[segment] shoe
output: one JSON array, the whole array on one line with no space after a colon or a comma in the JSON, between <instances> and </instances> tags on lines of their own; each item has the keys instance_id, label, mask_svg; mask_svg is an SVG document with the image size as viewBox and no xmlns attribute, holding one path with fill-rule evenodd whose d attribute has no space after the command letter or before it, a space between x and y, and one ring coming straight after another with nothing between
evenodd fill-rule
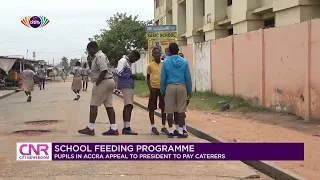
<instances>
[{"instance_id":1,"label":"shoe","mask_svg":"<svg viewBox=\"0 0 320 180\"><path fill-rule=\"evenodd\" d=\"M154 135L160 135L160 134L157 129L158 128L153 127L151 131Z\"/></svg>"},{"instance_id":2,"label":"shoe","mask_svg":"<svg viewBox=\"0 0 320 180\"><path fill-rule=\"evenodd\" d=\"M188 136L188 134L180 134L176 137L179 138L187 138Z\"/></svg>"},{"instance_id":3,"label":"shoe","mask_svg":"<svg viewBox=\"0 0 320 180\"><path fill-rule=\"evenodd\" d=\"M86 128L78 131L78 133L85 135L94 136L95 134L94 130L92 130L87 127Z\"/></svg>"},{"instance_id":4,"label":"shoe","mask_svg":"<svg viewBox=\"0 0 320 180\"><path fill-rule=\"evenodd\" d=\"M167 127L166 129L165 127L161 129L161 132L167 135L169 135L169 133L167 129Z\"/></svg>"},{"instance_id":5,"label":"shoe","mask_svg":"<svg viewBox=\"0 0 320 180\"><path fill-rule=\"evenodd\" d=\"M80 95L76 95L78 96L73 100L78 101L79 100L81 96Z\"/></svg>"},{"instance_id":6,"label":"shoe","mask_svg":"<svg viewBox=\"0 0 320 180\"><path fill-rule=\"evenodd\" d=\"M139 134L131 130L130 126L129 128L125 128L122 130L122 134L125 135L137 135Z\"/></svg>"},{"instance_id":7,"label":"shoe","mask_svg":"<svg viewBox=\"0 0 320 180\"><path fill-rule=\"evenodd\" d=\"M183 134L187 134L189 133L185 130L183 130Z\"/></svg>"},{"instance_id":8,"label":"shoe","mask_svg":"<svg viewBox=\"0 0 320 180\"><path fill-rule=\"evenodd\" d=\"M114 130L110 128L109 130L101 134L104 136L118 136L119 134L118 130Z\"/></svg>"},{"instance_id":9,"label":"shoe","mask_svg":"<svg viewBox=\"0 0 320 180\"><path fill-rule=\"evenodd\" d=\"M179 133L176 129L173 134L175 135L173 136L178 136L179 134Z\"/></svg>"},{"instance_id":10,"label":"shoe","mask_svg":"<svg viewBox=\"0 0 320 180\"><path fill-rule=\"evenodd\" d=\"M174 138L174 134L173 133L169 133L168 136L168 138Z\"/></svg>"},{"instance_id":11,"label":"shoe","mask_svg":"<svg viewBox=\"0 0 320 180\"><path fill-rule=\"evenodd\" d=\"M28 96L27 102L31 102L31 96Z\"/></svg>"}]
</instances>

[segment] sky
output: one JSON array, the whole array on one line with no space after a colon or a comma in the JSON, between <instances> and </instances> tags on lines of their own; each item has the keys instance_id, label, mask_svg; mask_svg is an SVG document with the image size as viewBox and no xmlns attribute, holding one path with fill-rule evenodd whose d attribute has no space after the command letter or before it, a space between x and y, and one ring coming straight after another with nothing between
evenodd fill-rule
<instances>
[{"instance_id":1,"label":"sky","mask_svg":"<svg viewBox=\"0 0 320 180\"><path fill-rule=\"evenodd\" d=\"M41 60L49 61L50 65L53 61L57 65L65 55L68 59L75 58L79 58L83 57L89 38L96 34L99 34L100 30L107 28L106 20L117 12L138 15L140 20L152 20L154 15L153 0L44 0L10 0L1 2L0 21L0 56L19 55L32 59L33 51L36 55L36 59ZM49 24L41 28L29 28L23 25L20 21L26 16L39 16L41 15L46 17L50 20Z\"/></svg>"}]
</instances>

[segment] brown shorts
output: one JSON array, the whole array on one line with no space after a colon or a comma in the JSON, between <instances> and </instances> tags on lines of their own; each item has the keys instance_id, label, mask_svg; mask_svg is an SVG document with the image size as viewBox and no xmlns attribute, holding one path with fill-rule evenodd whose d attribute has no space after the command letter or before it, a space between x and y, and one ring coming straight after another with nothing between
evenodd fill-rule
<instances>
[{"instance_id":1,"label":"brown shorts","mask_svg":"<svg viewBox=\"0 0 320 180\"><path fill-rule=\"evenodd\" d=\"M161 96L160 89L152 88L150 92L148 105L148 109L151 111L153 111L157 109L157 105L159 108L159 109L164 110L165 104L163 97ZM159 105L158 102L158 97L159 99Z\"/></svg>"},{"instance_id":2,"label":"brown shorts","mask_svg":"<svg viewBox=\"0 0 320 180\"><path fill-rule=\"evenodd\" d=\"M187 90L185 85L183 84L170 84L166 86L165 101L165 113L173 114L174 112L181 113L185 113L187 108Z\"/></svg>"},{"instance_id":3,"label":"brown shorts","mask_svg":"<svg viewBox=\"0 0 320 180\"><path fill-rule=\"evenodd\" d=\"M113 79L104 79L97 87L95 83L93 84L92 95L90 105L93 106L101 106L103 103L105 107L113 107L113 90L115 86L115 83Z\"/></svg>"}]
</instances>

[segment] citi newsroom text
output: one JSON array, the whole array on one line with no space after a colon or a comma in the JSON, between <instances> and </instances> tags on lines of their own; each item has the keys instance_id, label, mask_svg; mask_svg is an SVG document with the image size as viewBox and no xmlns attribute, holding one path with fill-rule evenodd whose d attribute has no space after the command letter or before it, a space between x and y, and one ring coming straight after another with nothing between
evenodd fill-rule
<instances>
[{"instance_id":1,"label":"citi newsroom text","mask_svg":"<svg viewBox=\"0 0 320 180\"><path fill-rule=\"evenodd\" d=\"M170 161L174 160L181 161L221 161L225 160L230 161L235 161L239 160L244 161L266 160L279 161L289 160L302 161L304 160L304 143L63 143L41 142L18 142L16 149L16 160L21 161L96 161L100 160L111 161L149 161L153 160L158 161Z\"/></svg>"}]
</instances>

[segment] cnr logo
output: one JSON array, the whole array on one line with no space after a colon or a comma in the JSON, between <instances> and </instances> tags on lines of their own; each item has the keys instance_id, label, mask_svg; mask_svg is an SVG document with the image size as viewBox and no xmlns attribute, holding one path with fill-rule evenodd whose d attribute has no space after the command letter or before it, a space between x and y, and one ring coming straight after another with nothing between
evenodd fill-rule
<instances>
[{"instance_id":1,"label":"cnr logo","mask_svg":"<svg viewBox=\"0 0 320 180\"><path fill-rule=\"evenodd\" d=\"M21 144L19 150L21 155L32 155L34 153L36 155L41 155L41 151L42 153L43 151L44 155L49 155L48 151L49 149L49 145L47 144Z\"/></svg>"},{"instance_id":2,"label":"cnr logo","mask_svg":"<svg viewBox=\"0 0 320 180\"><path fill-rule=\"evenodd\" d=\"M40 160L42 161L47 160L51 161L52 159L52 143L44 143L46 142L40 143L30 143L27 142L23 143L17 143L16 152L16 160L21 161L35 161Z\"/></svg>"}]
</instances>

